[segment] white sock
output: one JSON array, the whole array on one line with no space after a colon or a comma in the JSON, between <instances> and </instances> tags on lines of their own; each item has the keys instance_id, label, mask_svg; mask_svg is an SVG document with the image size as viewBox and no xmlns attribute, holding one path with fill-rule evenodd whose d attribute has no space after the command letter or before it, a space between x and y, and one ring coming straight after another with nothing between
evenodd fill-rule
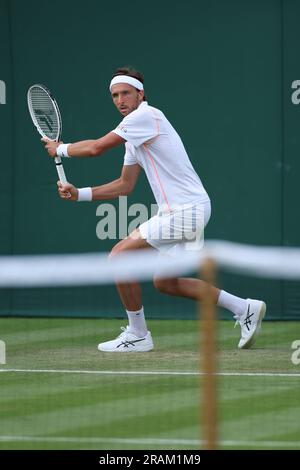
<instances>
[{"instance_id":1,"label":"white sock","mask_svg":"<svg viewBox=\"0 0 300 470\"><path fill-rule=\"evenodd\" d=\"M139 337L143 337L146 336L147 332L147 327L144 315L144 311L143 306L140 310L136 311L130 311L126 310L129 322L129 328L132 333Z\"/></svg>"},{"instance_id":2,"label":"white sock","mask_svg":"<svg viewBox=\"0 0 300 470\"><path fill-rule=\"evenodd\" d=\"M225 308L229 310L234 314L234 317L237 321L244 312L247 307L247 302L246 300L233 295L223 290L221 290L218 300L217 305L221 307Z\"/></svg>"}]
</instances>

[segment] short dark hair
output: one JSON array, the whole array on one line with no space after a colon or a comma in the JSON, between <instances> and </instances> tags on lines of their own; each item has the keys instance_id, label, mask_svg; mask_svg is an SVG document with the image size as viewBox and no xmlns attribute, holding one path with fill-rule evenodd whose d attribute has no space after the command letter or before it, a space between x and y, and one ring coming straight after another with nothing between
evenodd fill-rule
<instances>
[{"instance_id":1,"label":"short dark hair","mask_svg":"<svg viewBox=\"0 0 300 470\"><path fill-rule=\"evenodd\" d=\"M137 79L138 80L143 84L144 84L144 77L143 73L130 66L123 66L125 67L118 68L115 72L112 77L113 78L120 75L127 75ZM147 101L147 96L146 98L145 94L143 100L146 101Z\"/></svg>"}]
</instances>

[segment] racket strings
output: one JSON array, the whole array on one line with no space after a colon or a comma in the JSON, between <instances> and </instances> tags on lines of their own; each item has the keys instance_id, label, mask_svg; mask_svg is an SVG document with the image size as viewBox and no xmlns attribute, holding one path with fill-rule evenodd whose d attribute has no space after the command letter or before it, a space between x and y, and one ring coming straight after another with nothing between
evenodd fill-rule
<instances>
[{"instance_id":1,"label":"racket strings","mask_svg":"<svg viewBox=\"0 0 300 470\"><path fill-rule=\"evenodd\" d=\"M54 104L51 98L46 91L39 87L33 87L30 91L29 99L32 116L36 124L40 129L45 136L52 140L56 140L58 138L60 131L60 122L58 114Z\"/></svg>"}]
</instances>

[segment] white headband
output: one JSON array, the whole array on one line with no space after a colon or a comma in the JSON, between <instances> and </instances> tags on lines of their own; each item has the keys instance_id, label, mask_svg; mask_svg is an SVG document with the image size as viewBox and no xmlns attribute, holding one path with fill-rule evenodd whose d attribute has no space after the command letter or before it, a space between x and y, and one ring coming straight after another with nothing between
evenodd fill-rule
<instances>
[{"instance_id":1,"label":"white headband","mask_svg":"<svg viewBox=\"0 0 300 470\"><path fill-rule=\"evenodd\" d=\"M130 76L124 75L118 75L120 76L115 76L111 81L109 89L112 90L112 86L117 84L124 83L128 84L138 89L139 90L143 90L144 88L142 82L141 82L137 79L134 78Z\"/></svg>"}]
</instances>

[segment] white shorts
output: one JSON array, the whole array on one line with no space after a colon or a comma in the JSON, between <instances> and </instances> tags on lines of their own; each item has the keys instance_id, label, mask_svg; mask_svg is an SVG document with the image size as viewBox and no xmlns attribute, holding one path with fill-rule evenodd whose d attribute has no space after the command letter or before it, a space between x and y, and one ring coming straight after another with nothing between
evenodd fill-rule
<instances>
[{"instance_id":1,"label":"white shorts","mask_svg":"<svg viewBox=\"0 0 300 470\"><path fill-rule=\"evenodd\" d=\"M164 253L172 254L179 249L194 250L198 250L202 248L204 239L204 229L210 219L211 211L211 207L210 200L206 202L196 203L192 205L185 205L171 212L165 213L158 212L155 216L139 226L139 230L143 239L144 239L153 247Z\"/></svg>"}]
</instances>

